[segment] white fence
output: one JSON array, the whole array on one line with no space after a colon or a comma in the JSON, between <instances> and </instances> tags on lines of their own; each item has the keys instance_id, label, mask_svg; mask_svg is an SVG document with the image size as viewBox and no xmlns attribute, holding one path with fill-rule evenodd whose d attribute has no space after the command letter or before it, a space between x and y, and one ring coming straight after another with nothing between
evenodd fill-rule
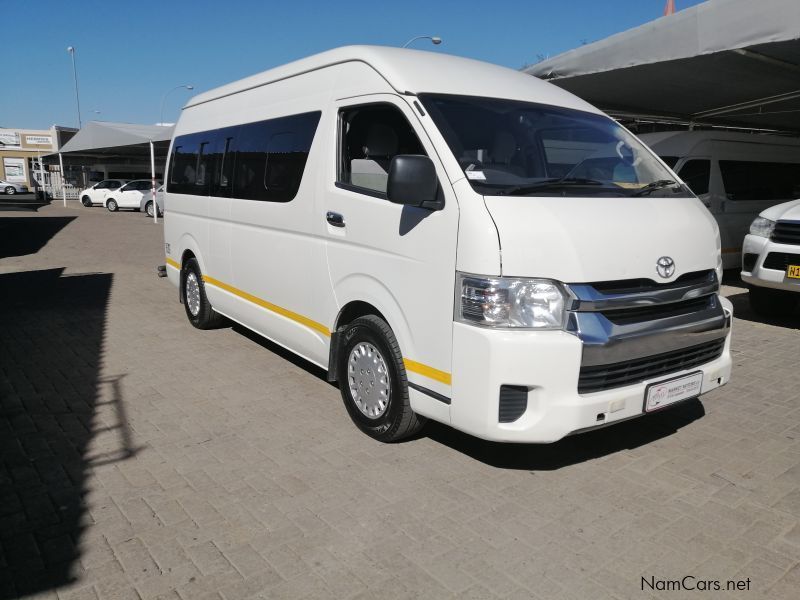
<instances>
[{"instance_id":1,"label":"white fence","mask_svg":"<svg viewBox=\"0 0 800 600\"><path fill-rule=\"evenodd\" d=\"M42 184L43 189L51 196L53 201L63 199L65 194L68 200L77 200L82 189L64 181L59 171L43 172L37 170L34 174L35 179ZM42 175L44 175L44 180L42 183Z\"/></svg>"}]
</instances>

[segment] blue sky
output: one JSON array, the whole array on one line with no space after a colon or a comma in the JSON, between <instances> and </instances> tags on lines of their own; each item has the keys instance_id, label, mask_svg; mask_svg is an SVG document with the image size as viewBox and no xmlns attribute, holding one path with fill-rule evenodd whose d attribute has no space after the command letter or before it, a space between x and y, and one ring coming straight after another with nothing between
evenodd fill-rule
<instances>
[{"instance_id":1,"label":"blue sky","mask_svg":"<svg viewBox=\"0 0 800 600\"><path fill-rule=\"evenodd\" d=\"M666 0L495 0L491 1L403 0L396 2L335 0L313 2L261 0L126 0L19 1L0 0L4 21L2 87L0 94L0 127L45 128L53 124L75 126L77 122L71 63L66 47L75 46L83 120L157 123L162 95L177 84L194 84L196 93L326 49L353 43L401 45L415 35L440 35L443 45L435 47L425 40L416 42L414 47L465 56L515 68L641 24L661 16ZM190 93L181 89L168 95L163 120L174 121ZM698 4L701 0L676 0L677 10Z\"/></svg>"}]
</instances>

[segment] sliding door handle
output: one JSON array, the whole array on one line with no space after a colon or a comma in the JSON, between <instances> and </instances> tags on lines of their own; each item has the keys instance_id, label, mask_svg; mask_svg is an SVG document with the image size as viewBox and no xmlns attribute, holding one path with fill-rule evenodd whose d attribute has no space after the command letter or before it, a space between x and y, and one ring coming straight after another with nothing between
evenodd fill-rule
<instances>
[{"instance_id":1,"label":"sliding door handle","mask_svg":"<svg viewBox=\"0 0 800 600\"><path fill-rule=\"evenodd\" d=\"M336 227L345 227L345 223L343 215L339 213L328 211L326 214L326 219L329 224Z\"/></svg>"}]
</instances>

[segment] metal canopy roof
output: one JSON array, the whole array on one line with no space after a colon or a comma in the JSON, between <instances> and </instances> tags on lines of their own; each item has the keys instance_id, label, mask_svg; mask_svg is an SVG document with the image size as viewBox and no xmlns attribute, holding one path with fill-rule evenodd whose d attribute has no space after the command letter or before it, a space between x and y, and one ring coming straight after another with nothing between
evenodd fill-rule
<instances>
[{"instance_id":1,"label":"metal canopy roof","mask_svg":"<svg viewBox=\"0 0 800 600\"><path fill-rule=\"evenodd\" d=\"M550 81L614 115L673 119L688 122L800 132L800 0L709 0L703 3L591 44L580 47L526 68L525 72Z\"/></svg>"},{"instance_id":2,"label":"metal canopy roof","mask_svg":"<svg viewBox=\"0 0 800 600\"><path fill-rule=\"evenodd\" d=\"M165 142L168 146L173 130L173 126L145 125L94 121L88 123L68 142L59 150L63 154L78 153L92 155L128 155L149 154L149 142Z\"/></svg>"}]
</instances>

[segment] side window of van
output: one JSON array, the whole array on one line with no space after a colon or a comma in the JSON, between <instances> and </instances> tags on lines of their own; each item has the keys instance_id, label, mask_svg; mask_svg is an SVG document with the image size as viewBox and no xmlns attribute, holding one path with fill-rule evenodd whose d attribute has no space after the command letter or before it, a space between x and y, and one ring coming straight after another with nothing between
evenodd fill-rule
<instances>
[{"instance_id":1,"label":"side window of van","mask_svg":"<svg viewBox=\"0 0 800 600\"><path fill-rule=\"evenodd\" d=\"M299 189L305 167L321 114L317 111L242 125L238 130L233 141L233 198L278 202L288 202L294 199ZM222 172L220 176L223 182L226 175Z\"/></svg>"},{"instance_id":2,"label":"side window of van","mask_svg":"<svg viewBox=\"0 0 800 600\"><path fill-rule=\"evenodd\" d=\"M237 127L232 127L219 130L214 143L213 155L211 159L213 166L211 185L211 196L230 197L231 193L233 177L234 155L232 152Z\"/></svg>"},{"instance_id":3,"label":"side window of van","mask_svg":"<svg viewBox=\"0 0 800 600\"><path fill-rule=\"evenodd\" d=\"M171 193L192 194L197 194L195 186L196 179L197 157L199 148L197 144L193 139L193 135L176 137L169 168L169 183L168 188Z\"/></svg>"},{"instance_id":4,"label":"side window of van","mask_svg":"<svg viewBox=\"0 0 800 600\"><path fill-rule=\"evenodd\" d=\"M298 192L310 150L321 115L321 111L316 111L176 137L169 168L168 191L175 193L219 196L241 199L277 202L290 202Z\"/></svg>"},{"instance_id":5,"label":"side window of van","mask_svg":"<svg viewBox=\"0 0 800 600\"><path fill-rule=\"evenodd\" d=\"M386 194L389 165L393 157L400 154L426 154L416 134L400 110L389 104L376 104L351 108L341 111L340 116L341 131L339 165L337 181L341 184L373 193Z\"/></svg>"},{"instance_id":6,"label":"side window of van","mask_svg":"<svg viewBox=\"0 0 800 600\"><path fill-rule=\"evenodd\" d=\"M695 195L700 195L708 193L709 189L710 171L710 160L706 159L694 159L686 162L681 168L678 174L685 182Z\"/></svg>"},{"instance_id":7,"label":"side window of van","mask_svg":"<svg viewBox=\"0 0 800 600\"><path fill-rule=\"evenodd\" d=\"M800 164L792 163L720 160L719 165L727 198L734 201L759 200L780 200L796 198L800 193Z\"/></svg>"}]
</instances>

